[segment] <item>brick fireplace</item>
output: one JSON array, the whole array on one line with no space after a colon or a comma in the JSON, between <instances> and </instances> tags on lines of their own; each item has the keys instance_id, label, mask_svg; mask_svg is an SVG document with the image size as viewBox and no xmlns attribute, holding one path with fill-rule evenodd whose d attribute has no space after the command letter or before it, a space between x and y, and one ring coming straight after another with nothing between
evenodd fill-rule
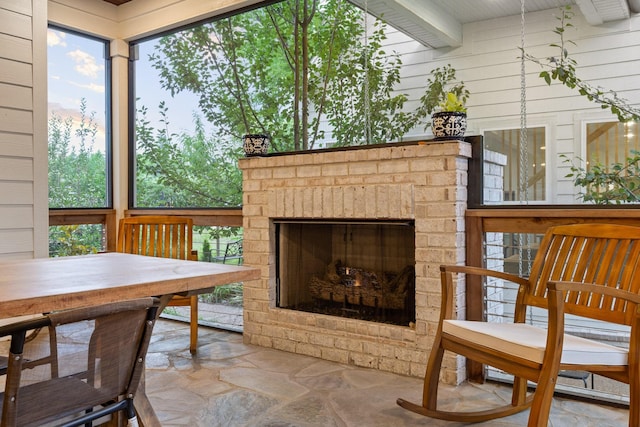
<instances>
[{"instance_id":1,"label":"brick fireplace","mask_svg":"<svg viewBox=\"0 0 640 427\"><path fill-rule=\"evenodd\" d=\"M341 149L289 153L240 159L243 176L244 264L262 269L261 279L244 283L244 342L338 362L419 377L423 376L439 316L440 296L439 266L444 263L465 263L464 213L467 202L467 170L472 146L464 141L389 144ZM278 224L286 220L305 221L403 221L412 224L415 235L415 294L409 299L415 306L415 322L395 324L283 308L277 298L277 279L279 265L276 258ZM463 361L452 357L445 372L445 381L458 384L464 377ZM464 286L460 286L458 312L464 312Z\"/></svg>"}]
</instances>

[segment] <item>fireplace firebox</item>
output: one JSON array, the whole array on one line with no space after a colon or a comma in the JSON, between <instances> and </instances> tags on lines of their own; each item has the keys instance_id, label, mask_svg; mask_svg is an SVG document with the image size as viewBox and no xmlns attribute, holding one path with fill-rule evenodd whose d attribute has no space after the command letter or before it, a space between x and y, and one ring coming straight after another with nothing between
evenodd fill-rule
<instances>
[{"instance_id":1,"label":"fireplace firebox","mask_svg":"<svg viewBox=\"0 0 640 427\"><path fill-rule=\"evenodd\" d=\"M407 326L415 322L415 227L413 221L284 220L274 220L277 237L276 242L276 301L278 307L295 310Z\"/></svg>"}]
</instances>

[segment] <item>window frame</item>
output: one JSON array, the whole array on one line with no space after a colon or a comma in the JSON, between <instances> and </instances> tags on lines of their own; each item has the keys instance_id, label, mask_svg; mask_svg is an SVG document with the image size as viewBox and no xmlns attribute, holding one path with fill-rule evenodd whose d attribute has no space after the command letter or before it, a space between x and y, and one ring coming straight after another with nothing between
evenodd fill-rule
<instances>
[{"instance_id":1,"label":"window frame","mask_svg":"<svg viewBox=\"0 0 640 427\"><path fill-rule=\"evenodd\" d=\"M50 213L52 210L59 211L80 210L84 211L96 210L113 209L113 132L112 109L113 105L112 98L112 62L110 44L108 39L89 34L62 26L49 23L47 29L52 29L102 43L104 47L103 51L105 86L105 125L104 123L105 134L105 205L100 207L79 207L49 208Z\"/></svg>"},{"instance_id":2,"label":"window frame","mask_svg":"<svg viewBox=\"0 0 640 427\"><path fill-rule=\"evenodd\" d=\"M185 24L176 26L169 29L160 30L129 41L128 80L128 121L127 168L128 174L127 181L127 210L154 211L154 210L171 212L176 211L195 210L236 211L242 207L196 207L186 208L178 207L174 208L162 207L136 207L136 145L135 130L136 110L135 63L138 59L138 52L137 45L144 42L212 22L282 2L286 0L262 0L255 4L237 8L233 10Z\"/></svg>"},{"instance_id":3,"label":"window frame","mask_svg":"<svg viewBox=\"0 0 640 427\"><path fill-rule=\"evenodd\" d=\"M555 123L549 118L542 118L538 120L532 120L527 123L527 129L540 128L544 129L545 174L544 177L545 181L544 186L545 195L544 199L520 201L521 200L503 200L500 205L515 206L525 203L535 205L552 205L557 198L557 194L553 192L553 187L552 182L555 182L557 174L555 169L559 167L555 160L557 156L554 144L550 144L555 130ZM478 132L483 137L482 150L485 150L485 133L489 132L505 130L520 130L520 124L516 123L516 119L507 120L493 121L480 124ZM491 208L497 206L490 204L483 204L483 206Z\"/></svg>"}]
</instances>

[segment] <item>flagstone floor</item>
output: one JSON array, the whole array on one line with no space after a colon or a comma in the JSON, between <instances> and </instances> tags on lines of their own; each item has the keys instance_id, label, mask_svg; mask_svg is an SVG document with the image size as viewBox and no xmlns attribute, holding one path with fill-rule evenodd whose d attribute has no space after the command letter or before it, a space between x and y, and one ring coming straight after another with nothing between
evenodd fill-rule
<instances>
[{"instance_id":1,"label":"flagstone floor","mask_svg":"<svg viewBox=\"0 0 640 427\"><path fill-rule=\"evenodd\" d=\"M398 407L395 402L398 397L417 402L421 400L422 381L418 379L324 361L309 357L243 344L242 334L205 327L200 327L198 353L193 357L188 350L188 329L185 323L162 319L157 322L147 359L146 385L147 393L163 426L235 427L240 426L262 427L423 426L458 426L462 424L424 418ZM628 425L628 410L554 398L550 426L615 427ZM465 384L458 387L442 387L440 398L444 404L462 409L469 409L510 399L509 387L493 384ZM526 425L528 411L503 419L475 425L482 426L515 427Z\"/></svg>"}]
</instances>

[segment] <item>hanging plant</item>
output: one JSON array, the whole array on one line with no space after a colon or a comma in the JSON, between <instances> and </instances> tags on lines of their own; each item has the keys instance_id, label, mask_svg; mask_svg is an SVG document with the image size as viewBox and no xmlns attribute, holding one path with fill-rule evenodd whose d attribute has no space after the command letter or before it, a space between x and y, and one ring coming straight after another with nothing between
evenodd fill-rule
<instances>
[{"instance_id":1,"label":"hanging plant","mask_svg":"<svg viewBox=\"0 0 640 427\"><path fill-rule=\"evenodd\" d=\"M553 32L559 36L559 43L553 43L549 46L559 49L558 55L542 59L530 55L521 47L522 54L524 58L539 65L543 70L539 75L549 86L553 81L557 81L571 89L577 89L580 95L584 96L590 101L600 104L602 109L609 109L622 122L640 120L640 109L630 105L628 101L620 97L615 91L604 89L598 86L594 86L580 79L576 74L577 61L569 56L569 52L566 46L575 42L565 39L566 29L574 27L570 21L574 15L569 5L560 9L560 16L555 17L560 22Z\"/></svg>"}]
</instances>

